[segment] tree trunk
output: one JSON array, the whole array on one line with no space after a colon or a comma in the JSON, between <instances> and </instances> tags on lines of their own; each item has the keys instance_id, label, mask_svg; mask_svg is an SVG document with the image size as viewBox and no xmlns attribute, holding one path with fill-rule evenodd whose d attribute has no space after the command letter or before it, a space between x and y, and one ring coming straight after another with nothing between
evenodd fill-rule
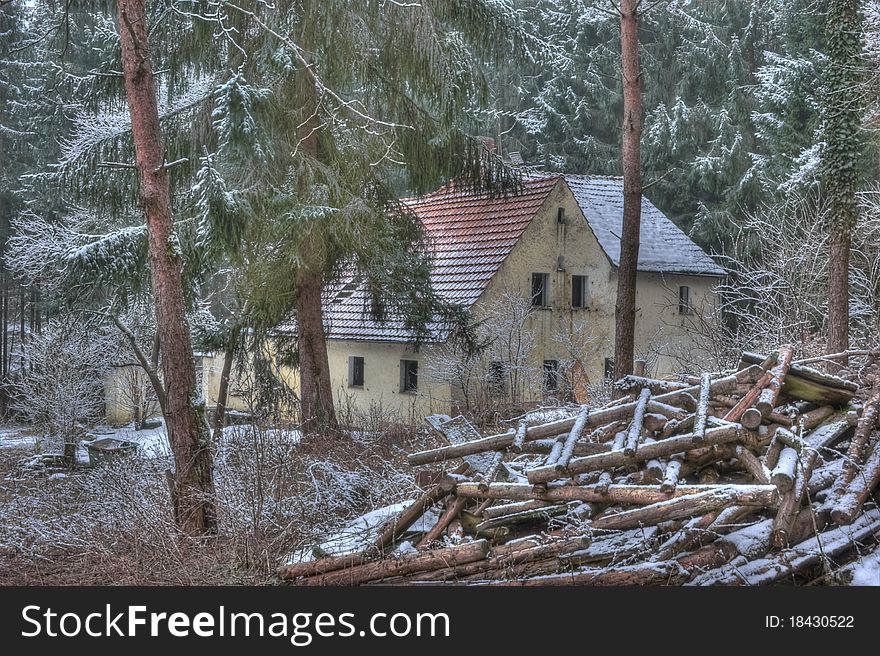
<instances>
[{"instance_id":1,"label":"tree trunk","mask_svg":"<svg viewBox=\"0 0 880 656\"><path fill-rule=\"evenodd\" d=\"M828 203L827 207L830 236L828 295L828 323L827 346L829 353L845 352L849 345L849 283L848 278L851 238L858 220L859 161L862 157L861 123L863 118L864 94L861 83L865 64L862 60L863 44L863 29L858 0L833 0L829 4L826 22L828 65L827 80L828 88L825 106L824 150L822 160L822 190ZM844 356L839 363L845 367L848 359Z\"/></svg>"},{"instance_id":2,"label":"tree trunk","mask_svg":"<svg viewBox=\"0 0 880 656\"><path fill-rule=\"evenodd\" d=\"M236 348L238 340L238 329L233 329L224 353L224 360L219 383L218 394L213 425L213 438L218 441L225 424L225 417L228 397L229 383Z\"/></svg>"},{"instance_id":3,"label":"tree trunk","mask_svg":"<svg viewBox=\"0 0 880 656\"><path fill-rule=\"evenodd\" d=\"M320 235L316 235L318 227L314 225L305 225L306 236L299 245L300 264L298 269L296 283L296 309L298 328L298 343L300 378L301 421L304 429L313 432L337 429L337 420L333 401L327 349L323 321L323 311L321 295L323 288L323 264L319 243ZM303 121L298 128L299 138L298 146L306 158L319 162L321 158L318 136L321 126L317 113L318 101L315 82L306 70L302 69L296 73L297 95L300 101ZM309 202L309 174L302 174L299 189L301 202ZM302 168L307 171L314 164L307 162Z\"/></svg>"},{"instance_id":4,"label":"tree trunk","mask_svg":"<svg viewBox=\"0 0 880 656\"><path fill-rule=\"evenodd\" d=\"M642 130L638 25L637 8L640 0L622 0L620 4L623 101L622 153L623 175L623 221L620 242L620 251L615 319L615 344L614 375L617 380L633 372L637 265L639 252L642 185L640 154L640 142Z\"/></svg>"},{"instance_id":5,"label":"tree trunk","mask_svg":"<svg viewBox=\"0 0 880 656\"><path fill-rule=\"evenodd\" d=\"M140 195L148 231L148 251L156 313L166 400L166 425L176 467L173 490L175 518L180 530L190 534L201 534L214 529L216 524L210 443L204 413L204 404L197 393L195 367L189 331L186 321L181 264L170 243L173 226L169 177L164 165L165 151L159 119L155 83L150 61L145 0L117 0L118 18L125 89L131 120Z\"/></svg>"},{"instance_id":6,"label":"tree trunk","mask_svg":"<svg viewBox=\"0 0 880 656\"><path fill-rule=\"evenodd\" d=\"M329 369L329 363L323 323L323 311L321 301L323 278L320 272L301 270L297 280L297 312L301 410L303 428L309 431L334 430L337 426Z\"/></svg>"}]
</instances>

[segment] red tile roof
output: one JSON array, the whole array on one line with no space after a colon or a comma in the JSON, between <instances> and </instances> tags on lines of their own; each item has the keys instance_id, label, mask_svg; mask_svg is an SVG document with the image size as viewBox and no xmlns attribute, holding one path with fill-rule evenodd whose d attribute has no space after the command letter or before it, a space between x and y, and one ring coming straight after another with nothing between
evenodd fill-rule
<instances>
[{"instance_id":1,"label":"red tile roof","mask_svg":"<svg viewBox=\"0 0 880 656\"><path fill-rule=\"evenodd\" d=\"M478 299L561 177L556 175L524 179L522 191L514 195L495 197L470 192L456 191L453 183L420 198L404 199L404 203L421 221L425 229L433 264L432 281L435 291L447 300L469 307ZM329 296L325 309L325 319L328 338L340 340L383 341L412 341L412 335L403 328L402 322L391 319L382 324L369 317L369 299L363 286L345 289L344 285ZM428 326L439 341L445 339L443 325Z\"/></svg>"}]
</instances>

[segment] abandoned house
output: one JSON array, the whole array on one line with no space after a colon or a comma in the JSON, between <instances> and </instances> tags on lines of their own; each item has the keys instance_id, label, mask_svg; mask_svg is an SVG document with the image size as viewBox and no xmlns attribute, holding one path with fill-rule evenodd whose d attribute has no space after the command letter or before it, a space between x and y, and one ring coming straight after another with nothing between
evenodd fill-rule
<instances>
[{"instance_id":1,"label":"abandoned house","mask_svg":"<svg viewBox=\"0 0 880 656\"><path fill-rule=\"evenodd\" d=\"M485 353L470 360L457 352L447 329L432 325L432 338L415 347L412 335L392 320L382 324L370 319L367 292L356 284L341 285L328 299L325 314L329 359L335 402L365 411L372 408L418 419L434 412L450 413L467 404L474 391L505 396L522 405L538 404L551 396L559 400L579 396L578 390L603 380L613 365L614 317L623 199L621 178L578 175L544 175L525 178L521 194L496 197L457 190L453 183L425 196L404 201L424 225L433 258L433 286L440 295L469 309L476 319L491 317L487 324L508 332L516 326L517 351L511 356L511 334L494 336L503 343L488 347ZM678 354L694 354L693 329L714 320L714 287L726 272L647 199L643 199L637 287L636 356L646 360L650 374L661 375L679 371ZM202 383L209 407L215 403L222 358L202 358ZM288 370L284 375L295 386L296 373ZM467 369L470 381L461 381L461 369ZM519 316L505 321L504 312ZM231 408L241 404L232 397Z\"/></svg>"}]
</instances>

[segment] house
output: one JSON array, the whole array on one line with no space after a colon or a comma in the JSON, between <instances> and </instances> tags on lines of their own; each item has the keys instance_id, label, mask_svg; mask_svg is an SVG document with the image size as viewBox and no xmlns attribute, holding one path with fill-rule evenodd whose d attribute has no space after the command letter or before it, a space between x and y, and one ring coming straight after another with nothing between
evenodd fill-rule
<instances>
[{"instance_id":1,"label":"house","mask_svg":"<svg viewBox=\"0 0 880 656\"><path fill-rule=\"evenodd\" d=\"M521 193L497 197L457 189L453 182L425 196L404 201L423 224L433 259L432 285L440 295L469 309L475 318L499 320L499 313L520 311L522 321L504 324L528 335L528 346L520 360L496 344L481 358L467 363L484 394L504 396L518 386L518 402L525 405L573 392L563 387L602 381L613 365L614 319L623 203L622 178L546 174L526 176ZM442 369L457 357L448 325L428 325L431 337L418 345L399 321L376 322L369 315L369 297L355 278L328 290L324 316L334 397L338 407L387 413L419 420L430 413L450 413L467 404L473 389ZM645 358L653 376L680 370L677 354L700 355L689 330L699 323L713 321L714 288L726 272L647 199L643 199L640 249L638 267L635 348L637 356ZM209 407L215 404L221 358L202 358L202 383ZM290 384L296 387L296 371L283 371Z\"/></svg>"},{"instance_id":2,"label":"house","mask_svg":"<svg viewBox=\"0 0 880 656\"><path fill-rule=\"evenodd\" d=\"M623 201L622 179L579 175L545 175L526 178L521 194L496 197L460 191L452 183L426 196L405 201L425 227L433 258L433 286L439 294L470 309L475 318L485 317L487 309L516 295L534 306L524 324L532 338L529 369L537 373L521 401L536 403L549 393L559 392L557 376L561 363L573 361L564 336L583 342L578 366L581 376L592 382L602 380L612 365L615 304ZM329 361L336 403L366 408L373 406L418 419L433 412L451 412L464 401L462 387L450 376L437 376L438 363L450 357L449 331L442 325L430 326L434 339L414 347L412 336L396 322L377 323L368 316L369 301L363 289L354 284L343 287L328 301L326 311ZM713 289L726 272L647 199L643 200L637 287L636 354L648 357L651 372L658 375L679 370L675 354L695 349L687 330L698 320L712 321ZM499 355L488 361L484 376L492 387L504 389L504 373L511 363Z\"/></svg>"}]
</instances>

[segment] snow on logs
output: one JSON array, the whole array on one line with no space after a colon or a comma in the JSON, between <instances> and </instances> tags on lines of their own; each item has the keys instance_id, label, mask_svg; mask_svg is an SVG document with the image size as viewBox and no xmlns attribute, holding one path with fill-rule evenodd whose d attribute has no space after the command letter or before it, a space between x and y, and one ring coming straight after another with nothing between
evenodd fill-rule
<instances>
[{"instance_id":1,"label":"snow on logs","mask_svg":"<svg viewBox=\"0 0 880 656\"><path fill-rule=\"evenodd\" d=\"M566 418L540 422L535 412L513 422L509 431L484 438L464 417L444 418L441 427L454 422L460 435L448 445L411 454L407 459L415 466L455 461L444 469L421 470L417 476L425 491L384 526L362 551L281 568L279 578L301 585L417 584L590 585L741 583L742 572L751 584L820 574L821 550L844 561L860 541L860 549L873 548L880 535L880 512L868 501L880 483L880 389L874 390L862 409L848 405L859 388L854 383L792 362L794 349L785 345L767 356L743 353L744 368L730 375L705 373L676 382L629 375L614 385L627 396L599 407L576 406ZM484 465L477 470L460 465L475 456Z\"/></svg>"}]
</instances>

